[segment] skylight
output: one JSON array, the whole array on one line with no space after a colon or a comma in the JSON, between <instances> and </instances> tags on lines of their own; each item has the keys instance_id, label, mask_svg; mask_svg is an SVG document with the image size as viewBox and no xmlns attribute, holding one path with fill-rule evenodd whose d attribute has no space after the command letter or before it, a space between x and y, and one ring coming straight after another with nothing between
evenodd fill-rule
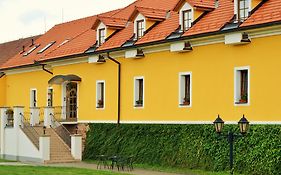
<instances>
[{"instance_id":1,"label":"skylight","mask_svg":"<svg viewBox=\"0 0 281 175\"><path fill-rule=\"evenodd\" d=\"M23 56L27 56L40 46L41 45L37 45L32 48L27 52L23 54Z\"/></svg>"},{"instance_id":2,"label":"skylight","mask_svg":"<svg viewBox=\"0 0 281 175\"><path fill-rule=\"evenodd\" d=\"M60 47L70 41L70 39L67 39L64 41L59 45L57 46Z\"/></svg>"},{"instance_id":3,"label":"skylight","mask_svg":"<svg viewBox=\"0 0 281 175\"><path fill-rule=\"evenodd\" d=\"M41 54L42 53L49 48L56 42L54 41L53 41L48 44L43 48L39 51L36 53Z\"/></svg>"}]
</instances>

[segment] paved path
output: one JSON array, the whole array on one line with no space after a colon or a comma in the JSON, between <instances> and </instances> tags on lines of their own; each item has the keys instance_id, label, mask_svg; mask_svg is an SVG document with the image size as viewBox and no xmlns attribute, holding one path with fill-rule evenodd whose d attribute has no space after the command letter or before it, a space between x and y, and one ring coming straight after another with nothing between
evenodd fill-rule
<instances>
[{"instance_id":1,"label":"paved path","mask_svg":"<svg viewBox=\"0 0 281 175\"><path fill-rule=\"evenodd\" d=\"M43 164L37 163L23 162L25 163L17 162L0 162L0 167L1 165L20 166L41 166L60 167L69 167L80 168L93 169L97 170L97 165L92 163L79 162L75 163L66 163L48 164ZM116 169L112 171L116 172L134 175L184 175L182 174L170 173L154 171L136 168L132 171L119 171ZM184 174L187 175L195 175L193 174ZM108 170L106 169L101 169L104 170Z\"/></svg>"}]
</instances>

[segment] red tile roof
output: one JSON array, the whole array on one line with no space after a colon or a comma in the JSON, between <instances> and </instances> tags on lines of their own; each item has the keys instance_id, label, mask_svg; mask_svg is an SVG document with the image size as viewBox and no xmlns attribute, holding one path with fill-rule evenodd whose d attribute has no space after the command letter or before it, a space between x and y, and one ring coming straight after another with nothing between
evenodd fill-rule
<instances>
[{"instance_id":1,"label":"red tile roof","mask_svg":"<svg viewBox=\"0 0 281 175\"><path fill-rule=\"evenodd\" d=\"M101 22L105 25L110 28L123 28L125 27L127 23L127 19L118 18L110 17L98 16L98 20L96 20L96 21L92 28L93 30L97 30L96 29L100 23Z\"/></svg>"},{"instance_id":2,"label":"red tile roof","mask_svg":"<svg viewBox=\"0 0 281 175\"><path fill-rule=\"evenodd\" d=\"M150 42L162 40L164 39L177 29L179 26L179 17L178 13L174 12L171 12L170 17L166 20L160 23L152 29L138 41L137 40L136 45L145 43Z\"/></svg>"},{"instance_id":3,"label":"red tile roof","mask_svg":"<svg viewBox=\"0 0 281 175\"><path fill-rule=\"evenodd\" d=\"M278 21L281 21L281 0L268 0L258 9L243 23L239 26L241 27L254 25L266 23Z\"/></svg>"},{"instance_id":4,"label":"red tile roof","mask_svg":"<svg viewBox=\"0 0 281 175\"><path fill-rule=\"evenodd\" d=\"M143 15L144 17L154 19L158 19L163 20L165 19L167 14L167 10L162 9L158 9L145 7L136 7L132 15L131 14L130 20L133 20L136 16L139 13Z\"/></svg>"},{"instance_id":5,"label":"red tile roof","mask_svg":"<svg viewBox=\"0 0 281 175\"><path fill-rule=\"evenodd\" d=\"M175 6L173 9L173 10L178 11L179 11L179 10L186 2L192 6L195 7L206 9L214 9L215 7L215 0L180 0Z\"/></svg>"},{"instance_id":6,"label":"red tile roof","mask_svg":"<svg viewBox=\"0 0 281 175\"><path fill-rule=\"evenodd\" d=\"M9 59L14 56L18 53L22 51L23 48L21 47L25 46L25 48L27 48L31 45L32 41L32 39L35 40L41 36L39 35L31 37L25 38L24 38L17 40L4 43L1 43L0 46L0 65L1 65L7 61Z\"/></svg>"},{"instance_id":7,"label":"red tile roof","mask_svg":"<svg viewBox=\"0 0 281 175\"><path fill-rule=\"evenodd\" d=\"M185 32L183 36L188 36L198 34L211 32L218 31L228 22L231 20L234 14L234 9L232 0L219 0L219 7L205 15L205 16L192 26L189 30Z\"/></svg>"},{"instance_id":8,"label":"red tile roof","mask_svg":"<svg viewBox=\"0 0 281 175\"><path fill-rule=\"evenodd\" d=\"M108 38L104 44L97 49L97 51L103 51L109 49L117 48L121 47L124 43L132 38L134 34L134 27L133 23L128 21L134 12L139 12L149 18L154 18L163 19L163 21L159 21L140 39L136 43L136 45L163 40L179 27L179 14L173 10L180 0L137 0L137 1L124 8L101 14L97 16L92 16L57 25L55 26L42 36L35 40L35 43L41 45L35 51L26 56L18 53L13 57L0 65L0 68L9 68L24 65L33 64L34 60L43 60L55 59L61 57L85 53L88 49L96 43L96 30L92 29L93 25L99 20L110 26L116 26L120 27L115 34ZM185 3L186 1L196 7L207 8L212 8L212 10L207 12L187 31L182 36L190 36L205 33L220 31L225 24L231 21L234 15L234 7L233 0L219 0L219 6L214 9L215 0L183 0L179 2ZM245 26L258 24L277 21L281 21L281 0L268 0L247 19L241 26ZM52 41L57 41L51 47L41 54L38 54L39 51ZM67 38L69 40L62 45L61 45ZM170 10L170 17L166 14Z\"/></svg>"}]
</instances>

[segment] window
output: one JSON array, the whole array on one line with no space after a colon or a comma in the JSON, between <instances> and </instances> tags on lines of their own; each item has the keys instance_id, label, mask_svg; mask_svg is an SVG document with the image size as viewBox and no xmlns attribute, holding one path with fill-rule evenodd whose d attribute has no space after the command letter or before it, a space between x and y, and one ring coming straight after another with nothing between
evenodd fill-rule
<instances>
[{"instance_id":1,"label":"window","mask_svg":"<svg viewBox=\"0 0 281 175\"><path fill-rule=\"evenodd\" d=\"M48 107L52 107L53 105L53 89L52 88L48 88L47 101L47 105Z\"/></svg>"},{"instance_id":2,"label":"window","mask_svg":"<svg viewBox=\"0 0 281 175\"><path fill-rule=\"evenodd\" d=\"M105 28L100 29L98 30L99 34L99 38L98 39L99 45L102 45L105 41Z\"/></svg>"},{"instance_id":3,"label":"window","mask_svg":"<svg viewBox=\"0 0 281 175\"><path fill-rule=\"evenodd\" d=\"M35 49L36 49L41 45L37 45L32 48L27 52L23 54L23 56L27 56L32 53Z\"/></svg>"},{"instance_id":4,"label":"window","mask_svg":"<svg viewBox=\"0 0 281 175\"><path fill-rule=\"evenodd\" d=\"M103 109L104 109L105 105L105 81L97 81L96 102L96 108Z\"/></svg>"},{"instance_id":5,"label":"window","mask_svg":"<svg viewBox=\"0 0 281 175\"><path fill-rule=\"evenodd\" d=\"M140 39L144 34L144 29L145 31L144 24L144 20L140 20L138 21L137 22L137 39Z\"/></svg>"},{"instance_id":6,"label":"window","mask_svg":"<svg viewBox=\"0 0 281 175\"><path fill-rule=\"evenodd\" d=\"M235 73L235 104L248 104L249 102L249 68L236 68Z\"/></svg>"},{"instance_id":7,"label":"window","mask_svg":"<svg viewBox=\"0 0 281 175\"><path fill-rule=\"evenodd\" d=\"M182 11L182 26L183 24L182 28L184 32L185 31L188 30L191 26L192 22L192 18L191 13L192 12L189 8L189 10Z\"/></svg>"},{"instance_id":8,"label":"window","mask_svg":"<svg viewBox=\"0 0 281 175\"><path fill-rule=\"evenodd\" d=\"M30 107L37 107L37 90L35 89L31 89L30 94Z\"/></svg>"},{"instance_id":9,"label":"window","mask_svg":"<svg viewBox=\"0 0 281 175\"><path fill-rule=\"evenodd\" d=\"M180 73L179 80L179 88L180 86L179 92L180 90L179 97L179 104L181 107L185 107L186 105L186 107L191 106L191 73L187 72L189 73Z\"/></svg>"},{"instance_id":10,"label":"window","mask_svg":"<svg viewBox=\"0 0 281 175\"><path fill-rule=\"evenodd\" d=\"M134 106L137 107L143 107L144 105L144 81L143 77L136 77L134 81Z\"/></svg>"},{"instance_id":11,"label":"window","mask_svg":"<svg viewBox=\"0 0 281 175\"><path fill-rule=\"evenodd\" d=\"M42 53L49 48L56 42L54 41L48 44L43 48L39 51L38 50L38 54L41 54Z\"/></svg>"},{"instance_id":12,"label":"window","mask_svg":"<svg viewBox=\"0 0 281 175\"><path fill-rule=\"evenodd\" d=\"M60 44L56 47L61 47L62 46L71 40L69 39L64 40L61 44Z\"/></svg>"},{"instance_id":13,"label":"window","mask_svg":"<svg viewBox=\"0 0 281 175\"><path fill-rule=\"evenodd\" d=\"M244 21L249 15L249 0L238 0L238 18L240 21Z\"/></svg>"}]
</instances>

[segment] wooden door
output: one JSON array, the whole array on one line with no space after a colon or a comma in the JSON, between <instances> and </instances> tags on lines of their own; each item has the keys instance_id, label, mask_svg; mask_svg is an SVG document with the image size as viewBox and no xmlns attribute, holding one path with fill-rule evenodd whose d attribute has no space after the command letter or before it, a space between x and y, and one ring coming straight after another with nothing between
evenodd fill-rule
<instances>
[{"instance_id":1,"label":"wooden door","mask_svg":"<svg viewBox=\"0 0 281 175\"><path fill-rule=\"evenodd\" d=\"M76 120L77 118L77 83L71 82L66 85L66 119L72 121Z\"/></svg>"}]
</instances>

